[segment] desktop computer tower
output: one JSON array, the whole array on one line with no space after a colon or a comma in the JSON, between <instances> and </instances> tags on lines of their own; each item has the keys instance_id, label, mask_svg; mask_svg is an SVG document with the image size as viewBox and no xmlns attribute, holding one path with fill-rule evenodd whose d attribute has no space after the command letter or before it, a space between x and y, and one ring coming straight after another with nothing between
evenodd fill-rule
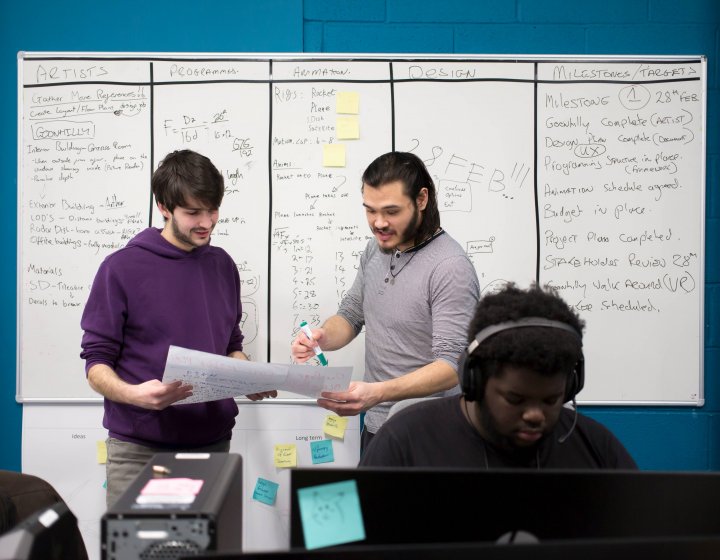
<instances>
[{"instance_id":1,"label":"desktop computer tower","mask_svg":"<svg viewBox=\"0 0 720 560\"><path fill-rule=\"evenodd\" d=\"M121 497L103 516L101 522L101 560L170 560L201 554L206 551L241 551L242 539L242 459L239 455L230 453L160 453L155 455Z\"/></svg>"}]
</instances>

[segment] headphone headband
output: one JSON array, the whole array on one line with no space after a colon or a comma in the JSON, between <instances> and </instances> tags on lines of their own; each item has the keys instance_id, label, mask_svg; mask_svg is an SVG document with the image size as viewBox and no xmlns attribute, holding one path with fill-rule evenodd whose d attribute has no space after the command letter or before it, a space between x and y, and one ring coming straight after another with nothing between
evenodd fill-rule
<instances>
[{"instance_id":1,"label":"headphone headband","mask_svg":"<svg viewBox=\"0 0 720 560\"><path fill-rule=\"evenodd\" d=\"M458 375L462 391L467 400L475 400L477 392L482 392L486 380L483 372L475 372L476 367L476 359L472 355L484 341L500 332L516 328L531 327L542 327L558 329L572 333L578 340L582 349L582 335L577 329L566 323L539 317L528 317L520 319L493 324L478 332L462 354L458 367ZM584 361L581 349L581 355L575 367L573 382L568 386L568 390L565 396L565 402L573 400L576 394L584 387Z\"/></svg>"},{"instance_id":2,"label":"headphone headband","mask_svg":"<svg viewBox=\"0 0 720 560\"><path fill-rule=\"evenodd\" d=\"M579 332L573 327L566 323L558 321L537 317L528 317L512 321L503 322L488 326L476 334L474 340L468 345L467 352L470 356L484 340L502 331L515 328L528 327L544 327L560 329L570 332L578 338L582 346L582 338Z\"/></svg>"}]
</instances>

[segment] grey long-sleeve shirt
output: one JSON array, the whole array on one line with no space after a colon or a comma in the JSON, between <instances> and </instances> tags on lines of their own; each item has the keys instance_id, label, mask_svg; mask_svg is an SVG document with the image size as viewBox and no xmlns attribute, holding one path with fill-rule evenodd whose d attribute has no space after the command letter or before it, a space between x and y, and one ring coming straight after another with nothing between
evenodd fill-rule
<instances>
[{"instance_id":1,"label":"grey long-sleeve shirt","mask_svg":"<svg viewBox=\"0 0 720 560\"><path fill-rule=\"evenodd\" d=\"M456 369L459 357L467 344L467 330L479 297L479 284L475 269L460 245L448 233L443 233L419 249L397 254L382 253L374 239L370 240L361 258L358 273L351 288L341 303L338 314L347 320L358 334L365 325L365 366L364 381L371 382L383 381L399 377L437 360L444 360ZM375 433L386 419L392 402L384 402L365 412L365 426L371 433ZM456 387L443 393L447 395L456 393L460 390Z\"/></svg>"}]
</instances>

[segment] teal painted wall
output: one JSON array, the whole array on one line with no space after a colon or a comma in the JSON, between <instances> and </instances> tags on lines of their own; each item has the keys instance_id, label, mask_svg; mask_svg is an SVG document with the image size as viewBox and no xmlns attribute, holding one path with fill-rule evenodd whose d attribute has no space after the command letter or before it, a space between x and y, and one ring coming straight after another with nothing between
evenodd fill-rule
<instances>
[{"instance_id":1,"label":"teal painted wall","mask_svg":"<svg viewBox=\"0 0 720 560\"><path fill-rule=\"evenodd\" d=\"M619 436L644 470L716 470L720 468L720 120L718 112L720 57L720 3L716 0L607 0L603 2L552 0L343 0L208 0L201 2L174 0L92 2L79 0L67 5L51 0L38 0L32 3L4 2L0 6L0 71L6 76L0 83L0 117L5 124L0 134L0 208L5 208L5 218L0 221L0 238L8 243L0 282L0 469L20 470L21 406L15 402L16 353L17 171L17 51L236 52L408 53L700 55L708 56L706 236L705 259L705 406L701 408L619 407L584 408L585 412L603 422Z\"/></svg>"}]
</instances>

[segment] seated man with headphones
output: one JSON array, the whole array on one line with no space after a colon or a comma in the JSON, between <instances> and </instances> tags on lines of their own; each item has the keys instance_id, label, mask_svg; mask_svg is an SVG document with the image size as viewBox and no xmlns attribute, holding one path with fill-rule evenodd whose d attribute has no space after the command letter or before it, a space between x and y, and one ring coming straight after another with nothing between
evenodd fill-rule
<instances>
[{"instance_id":1,"label":"seated man with headphones","mask_svg":"<svg viewBox=\"0 0 720 560\"><path fill-rule=\"evenodd\" d=\"M577 412L574 398L584 385L582 334L584 322L552 289L534 285L525 291L510 283L503 290L481 298L470 326L468 348L463 352L458 369L462 395L433 399L412 405L394 415L383 425L361 457L360 466L412 466L416 467L499 468L582 468L637 469L635 461L617 438L601 424ZM573 405L570 409L563 405L571 401Z\"/></svg>"}]
</instances>

